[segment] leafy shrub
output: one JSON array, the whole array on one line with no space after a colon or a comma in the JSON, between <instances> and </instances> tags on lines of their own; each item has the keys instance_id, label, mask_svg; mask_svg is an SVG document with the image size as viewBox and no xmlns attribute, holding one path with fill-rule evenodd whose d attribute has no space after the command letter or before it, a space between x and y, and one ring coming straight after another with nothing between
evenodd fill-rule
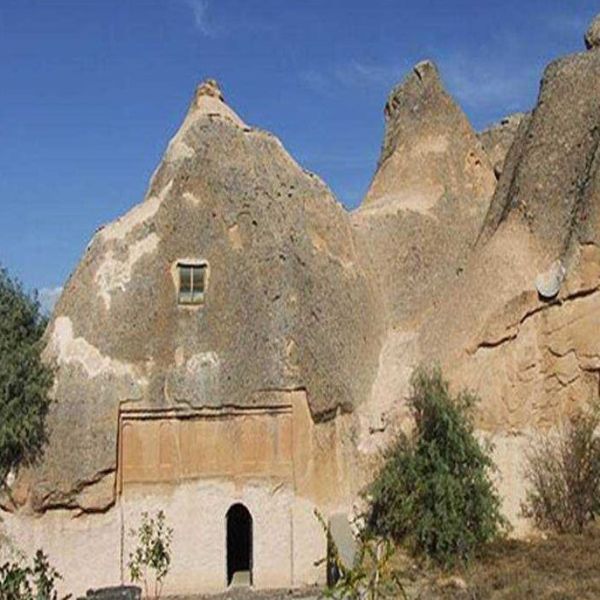
<instances>
[{"instance_id":1,"label":"leafy shrub","mask_svg":"<svg viewBox=\"0 0 600 600\"><path fill-rule=\"evenodd\" d=\"M452 398L439 368L428 369L420 367L412 374L409 404L416 424L412 436L401 435L385 454L383 466L365 493L369 506L366 516L366 525L370 531L399 543L406 543L413 552L424 554L443 566L450 566L460 561L467 561L478 548L499 535L507 525L500 513L500 501L490 478L494 466L489 454L491 449L482 446L475 437L471 413L478 398L465 390Z\"/></svg>"},{"instance_id":2,"label":"leafy shrub","mask_svg":"<svg viewBox=\"0 0 600 600\"><path fill-rule=\"evenodd\" d=\"M128 565L132 582L143 582L146 597L149 597L150 572L152 572L154 581L152 597L159 598L161 593L164 580L169 572L171 561L171 543L173 530L166 525L166 517L162 510L157 513L156 517L150 517L147 512L143 512L140 526L137 530L131 529L130 536L136 539L137 545L134 550L130 553Z\"/></svg>"},{"instance_id":3,"label":"leafy shrub","mask_svg":"<svg viewBox=\"0 0 600 600\"><path fill-rule=\"evenodd\" d=\"M7 475L21 464L29 464L39 456L46 440L45 420L50 404L48 394L53 378L51 370L42 363L40 356L41 340L46 324L36 297L30 297L23 290L21 285L9 277L5 270L0 268L0 487L5 483Z\"/></svg>"},{"instance_id":4,"label":"leafy shrub","mask_svg":"<svg viewBox=\"0 0 600 600\"><path fill-rule=\"evenodd\" d=\"M36 591L36 598L46 600L58 600L58 595L54 588L57 580L62 579L61 575L51 566L46 555L39 549L34 557L32 575L34 587ZM70 597L70 595L64 598Z\"/></svg>"},{"instance_id":5,"label":"leafy shrub","mask_svg":"<svg viewBox=\"0 0 600 600\"><path fill-rule=\"evenodd\" d=\"M527 457L526 479L530 486L523 507L524 515L533 519L536 525L542 530L552 530L559 533L581 533L587 524L600 514L600 439L596 433L600 424L600 410L597 405L588 411L581 411L563 423L558 433L547 435L537 440L531 447Z\"/></svg>"},{"instance_id":6,"label":"leafy shrub","mask_svg":"<svg viewBox=\"0 0 600 600\"><path fill-rule=\"evenodd\" d=\"M375 600L387 598L407 598L401 579L401 573L392 566L391 561L395 550L393 544L388 540L359 536L358 550L353 565L347 565L343 562L328 525L321 514L315 510L315 515L321 524L327 537L327 557L316 564L327 562L328 571L336 574L334 581L328 582L329 586L324 596L340 600Z\"/></svg>"},{"instance_id":7,"label":"leafy shrub","mask_svg":"<svg viewBox=\"0 0 600 600\"><path fill-rule=\"evenodd\" d=\"M0 598L8 600L23 600L32 598L32 591L29 579L31 572L29 568L23 567L18 563L5 563L0 566Z\"/></svg>"},{"instance_id":8,"label":"leafy shrub","mask_svg":"<svg viewBox=\"0 0 600 600\"><path fill-rule=\"evenodd\" d=\"M5 600L58 600L58 594L55 588L55 584L62 576L50 565L47 556L39 549L34 557L32 567L22 565L18 563L6 563L0 566L0 599ZM68 600L72 595L63 596L62 600Z\"/></svg>"}]
</instances>

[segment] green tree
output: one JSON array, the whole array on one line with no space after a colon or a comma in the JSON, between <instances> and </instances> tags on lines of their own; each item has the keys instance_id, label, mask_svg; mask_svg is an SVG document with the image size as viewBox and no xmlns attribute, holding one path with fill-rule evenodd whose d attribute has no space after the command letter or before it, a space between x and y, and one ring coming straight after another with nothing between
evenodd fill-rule
<instances>
[{"instance_id":1,"label":"green tree","mask_svg":"<svg viewBox=\"0 0 600 600\"><path fill-rule=\"evenodd\" d=\"M490 477L494 466L490 456L490 448L483 447L475 437L471 413L478 397L464 390L453 398L439 368L427 369L420 366L413 374L411 381L412 391L409 401L415 423L414 433L409 436L401 435L386 453L382 468L367 490L369 508L366 517L367 528L374 533L408 545L414 552L425 554L444 567L469 559L477 549L500 534L506 523L500 513L500 501Z\"/></svg>"},{"instance_id":2,"label":"green tree","mask_svg":"<svg viewBox=\"0 0 600 600\"><path fill-rule=\"evenodd\" d=\"M48 394L53 378L52 371L42 363L40 356L42 336L47 323L46 319L41 313L36 294L31 296L25 293L20 283L10 277L4 269L0 268L0 487L4 484L10 471L21 465L31 464L40 454L46 441L45 421L50 402Z\"/></svg>"}]
</instances>

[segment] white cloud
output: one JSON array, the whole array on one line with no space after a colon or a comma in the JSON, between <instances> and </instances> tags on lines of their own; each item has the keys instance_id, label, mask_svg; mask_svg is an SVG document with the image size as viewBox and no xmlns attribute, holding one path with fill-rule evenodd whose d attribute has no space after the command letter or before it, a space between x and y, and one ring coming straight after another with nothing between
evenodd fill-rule
<instances>
[{"instance_id":1,"label":"white cloud","mask_svg":"<svg viewBox=\"0 0 600 600\"><path fill-rule=\"evenodd\" d=\"M523 41L515 38L510 32L503 32L491 39L486 47L470 53L455 50L429 49L428 53L438 65L441 76L448 90L471 117L476 127L480 126L511 112L528 110L534 105L544 65L541 60L523 51ZM302 81L316 93L333 97L340 94L342 89L372 90L384 100L386 94L409 73L413 64L423 57L419 56L412 63L408 60L383 63L370 63L354 60L321 69L306 70L300 74Z\"/></svg>"},{"instance_id":2,"label":"white cloud","mask_svg":"<svg viewBox=\"0 0 600 600\"><path fill-rule=\"evenodd\" d=\"M58 287L44 288L40 289L38 295L42 311L46 314L51 314L63 290L63 286L56 286Z\"/></svg>"},{"instance_id":3,"label":"white cloud","mask_svg":"<svg viewBox=\"0 0 600 600\"><path fill-rule=\"evenodd\" d=\"M382 64L368 63L354 60L345 65L337 67L334 71L334 76L339 83L350 87L384 86L392 85L400 80L410 65L398 63L390 64Z\"/></svg>"},{"instance_id":4,"label":"white cloud","mask_svg":"<svg viewBox=\"0 0 600 600\"><path fill-rule=\"evenodd\" d=\"M590 17L580 11L541 15L539 23L541 31L532 34L532 40L517 35L511 30L500 30L489 39L488 43L477 51L468 53L454 51L438 53L440 70L449 90L455 96L462 106L484 114L494 111L511 112L517 110L529 110L535 103L544 69L551 57L538 38L542 39L546 45L548 37L552 37L558 43L560 39L567 40L578 40L583 51L582 37Z\"/></svg>"},{"instance_id":5,"label":"white cloud","mask_svg":"<svg viewBox=\"0 0 600 600\"><path fill-rule=\"evenodd\" d=\"M469 57L458 55L452 55L441 58L439 62L440 72L449 90L463 107L485 111L495 108L508 112L527 109L535 102L535 95L542 72L542 66L523 61L519 62L507 59L500 54L497 58L487 57Z\"/></svg>"},{"instance_id":6,"label":"white cloud","mask_svg":"<svg viewBox=\"0 0 600 600\"><path fill-rule=\"evenodd\" d=\"M314 69L307 69L300 72L299 75L300 79L307 87L316 92L326 95L330 94L333 90L331 78L321 71Z\"/></svg>"},{"instance_id":7,"label":"white cloud","mask_svg":"<svg viewBox=\"0 0 600 600\"><path fill-rule=\"evenodd\" d=\"M208 0L185 0L193 14L195 26L202 34L209 37L215 35L215 30L210 22L208 12L209 5Z\"/></svg>"},{"instance_id":8,"label":"white cloud","mask_svg":"<svg viewBox=\"0 0 600 600\"><path fill-rule=\"evenodd\" d=\"M379 93L383 90L389 89L403 77L410 65L406 63L381 64L369 63L357 60L352 60L346 63L339 64L323 69L306 69L300 73L300 78L309 88L318 93L332 96L338 93L340 88L367 90L374 89Z\"/></svg>"},{"instance_id":9,"label":"white cloud","mask_svg":"<svg viewBox=\"0 0 600 600\"><path fill-rule=\"evenodd\" d=\"M273 20L263 20L255 17L254 12L247 12L243 14L228 13L226 21L215 19L213 10L214 5L208 0L183 0L187 6L191 9L195 27L203 36L211 38L221 37L225 35L233 35L240 32L249 32L255 34L260 34L271 33L277 29Z\"/></svg>"}]
</instances>

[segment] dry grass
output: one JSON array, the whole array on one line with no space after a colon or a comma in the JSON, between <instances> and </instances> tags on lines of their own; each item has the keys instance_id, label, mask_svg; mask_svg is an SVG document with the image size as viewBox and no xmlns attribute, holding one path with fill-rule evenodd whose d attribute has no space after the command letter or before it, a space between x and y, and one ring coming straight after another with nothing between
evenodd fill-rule
<instances>
[{"instance_id":1,"label":"dry grass","mask_svg":"<svg viewBox=\"0 0 600 600\"><path fill-rule=\"evenodd\" d=\"M568 600L600 599L600 530L596 529L581 535L564 535L531 542L515 541L505 541L494 544L479 561L474 562L466 571L456 574L466 582L468 589L463 591L449 586L443 589L435 583L419 596L424 600L430 598L466 600Z\"/></svg>"}]
</instances>

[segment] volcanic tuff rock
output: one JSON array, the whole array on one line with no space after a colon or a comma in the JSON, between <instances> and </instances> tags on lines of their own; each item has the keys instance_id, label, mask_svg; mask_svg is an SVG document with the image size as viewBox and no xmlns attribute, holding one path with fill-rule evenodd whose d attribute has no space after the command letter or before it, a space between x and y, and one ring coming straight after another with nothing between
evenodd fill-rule
<instances>
[{"instance_id":1,"label":"volcanic tuff rock","mask_svg":"<svg viewBox=\"0 0 600 600\"><path fill-rule=\"evenodd\" d=\"M496 459L502 472L500 488L505 498L505 512L517 523L524 488L520 464L531 434L555 425L559 419L598 395L600 375L600 347L598 337L600 306L600 181L598 148L600 127L600 52L587 52L557 60L546 69L535 109L520 124L476 246L465 267L462 277L447 288L445 300L419 329L418 360L439 361L455 387L467 386L479 393L483 401L478 409L478 428L496 436ZM566 269L555 299L538 296L535 283L557 265Z\"/></svg>"},{"instance_id":2,"label":"volcanic tuff rock","mask_svg":"<svg viewBox=\"0 0 600 600\"><path fill-rule=\"evenodd\" d=\"M421 62L391 94L385 107L386 133L378 168L362 206L348 215L319 178L302 170L272 135L250 128L225 104L218 86L210 81L199 87L182 127L170 143L142 204L96 234L57 306L47 333L46 358L58 367L48 449L42 466L21 475L13 491L18 503L25 502L30 484L36 510L58 505L101 511L114 499L117 416L122 401L145 407L206 407L266 405L273 391L306 389L315 426L343 410L358 428L345 441L368 461L403 418L410 371L419 362L439 362L455 387L469 386L481 396L476 422L481 433L494 436L501 488L508 516L516 520L523 493L521 462L529 437L598 393L600 367L600 53L594 50L560 59L546 69L535 110L478 136L444 88L433 63ZM177 306L174 264L181 258L206 259L210 270L205 304L197 310ZM561 273L547 298L539 296L535 285L551 272ZM496 167L505 160L498 183L482 141ZM355 486L371 472L363 468L351 481Z\"/></svg>"},{"instance_id":3,"label":"volcanic tuff rock","mask_svg":"<svg viewBox=\"0 0 600 600\"><path fill-rule=\"evenodd\" d=\"M352 215L356 244L371 280L377 285L383 300L388 328L379 356L377 375L367 401L357 411L362 430L358 442L361 450L372 451L393 429L389 425L402 419L396 413L405 411L404 404L397 400L405 395L412 369L419 360L417 341L419 328L445 299L447 288L461 275L486 213L496 180L490 162L465 115L445 90L433 62L421 62L391 93L385 108L386 127L385 138L377 170L363 204Z\"/></svg>"},{"instance_id":4,"label":"volcanic tuff rock","mask_svg":"<svg viewBox=\"0 0 600 600\"><path fill-rule=\"evenodd\" d=\"M539 313L550 310L550 306L537 297L534 281L558 260L566 267L566 278L559 297L567 300L572 295L592 293L596 286L596 265L600 231L600 173L598 169L600 130L600 54L592 51L565 57L551 63L545 71L537 104L532 113L521 120L483 226L481 235L463 278L448 295L448 301L421 332L427 341L422 345L431 347L434 329L440 330L438 352L450 354L450 344L457 353L463 346L469 356L474 352L492 358L504 346L510 348L521 327ZM492 323L504 334L478 336L474 331L488 331ZM508 381L513 375L507 365L498 370L499 378ZM472 343L459 342L460 330L464 338L473 337ZM539 373L539 382L545 378Z\"/></svg>"},{"instance_id":5,"label":"volcanic tuff rock","mask_svg":"<svg viewBox=\"0 0 600 600\"><path fill-rule=\"evenodd\" d=\"M405 80L391 92L385 108L386 128L384 142L376 173L362 205L352 216L359 246L373 268L372 276L378 281L392 323L414 319L434 303L437 294L449 280L456 277L477 235L495 185L495 179L490 163L467 118L444 88L435 65L428 61L417 64Z\"/></svg>"},{"instance_id":6,"label":"volcanic tuff rock","mask_svg":"<svg viewBox=\"0 0 600 600\"><path fill-rule=\"evenodd\" d=\"M478 134L478 137L482 144L484 149L490 160L497 178L499 178L503 169L506 156L515 138L519 126L525 115L524 113L516 113L506 117L496 124Z\"/></svg>"},{"instance_id":7,"label":"volcanic tuff rock","mask_svg":"<svg viewBox=\"0 0 600 600\"><path fill-rule=\"evenodd\" d=\"M538 103L529 120L525 120L507 157L507 164L496 190L484 228L485 239L507 221L522 223L532 234L547 266L556 259L564 259L580 243L598 243L600 235L600 218L598 202L598 150L600 139L600 53L586 52L556 60L547 67L542 81Z\"/></svg>"},{"instance_id":8,"label":"volcanic tuff rock","mask_svg":"<svg viewBox=\"0 0 600 600\"><path fill-rule=\"evenodd\" d=\"M600 15L598 15L591 23L584 36L584 41L587 49L589 50L594 49L600 47Z\"/></svg>"},{"instance_id":9,"label":"volcanic tuff rock","mask_svg":"<svg viewBox=\"0 0 600 600\"><path fill-rule=\"evenodd\" d=\"M181 128L170 143L143 202L117 221L101 229L94 237L58 303L47 333L46 359L57 366L55 402L49 419L50 439L43 465L33 473L33 507L69 506L85 508L84 489L114 472L118 410L123 401L149 407L187 405L198 407L267 405L274 391L306 389L313 418L318 421L352 409L367 395L376 369L381 323L379 302L358 261L348 215L319 178L299 167L274 136L246 126L224 102L215 81L200 85ZM209 266L206 301L199 309L177 306L175 263L184 258L205 260Z\"/></svg>"},{"instance_id":10,"label":"volcanic tuff rock","mask_svg":"<svg viewBox=\"0 0 600 600\"><path fill-rule=\"evenodd\" d=\"M364 201L365 205L387 202L397 208L425 212L433 208L443 196L464 197L487 197L493 190L494 182L489 172L489 163L465 115L443 87L437 68L431 61L424 61L417 64L401 84L392 90L385 107L386 127L384 141L376 173Z\"/></svg>"}]
</instances>

